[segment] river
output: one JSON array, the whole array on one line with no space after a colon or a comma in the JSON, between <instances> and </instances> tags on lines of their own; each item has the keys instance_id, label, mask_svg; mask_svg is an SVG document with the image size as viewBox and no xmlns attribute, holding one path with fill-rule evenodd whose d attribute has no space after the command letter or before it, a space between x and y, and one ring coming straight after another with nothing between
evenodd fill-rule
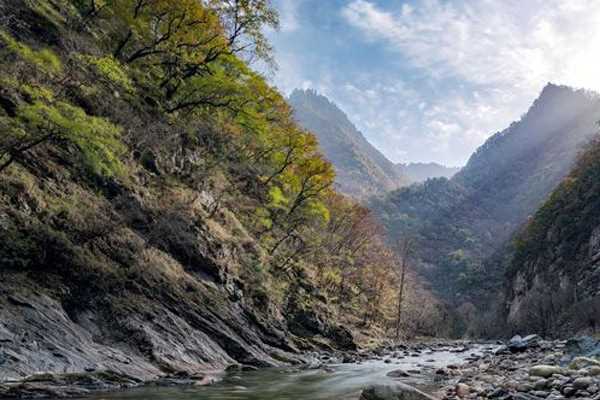
<instances>
[{"instance_id":1,"label":"river","mask_svg":"<svg viewBox=\"0 0 600 400\"><path fill-rule=\"evenodd\" d=\"M491 349L490 346L476 345L470 347L467 351L457 352L457 347L448 347L400 357L389 356L382 359L349 364L332 364L324 368L312 370L303 370L286 368L234 373L226 376L219 383L209 386L146 387L134 390L93 395L87 399L98 400L315 400L325 400L358 399L363 388L371 384L392 384L398 381L409 384L431 393L442 385L434 371L452 364L457 365L465 362L467 358L474 354L481 355L483 351ZM410 377L402 378L389 378L386 373L398 369L410 372Z\"/></svg>"}]
</instances>

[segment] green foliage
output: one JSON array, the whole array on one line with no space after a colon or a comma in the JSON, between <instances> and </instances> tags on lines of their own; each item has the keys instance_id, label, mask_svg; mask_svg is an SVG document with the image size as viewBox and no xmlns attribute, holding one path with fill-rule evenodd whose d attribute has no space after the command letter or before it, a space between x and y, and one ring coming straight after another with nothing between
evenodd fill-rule
<instances>
[{"instance_id":1,"label":"green foliage","mask_svg":"<svg viewBox=\"0 0 600 400\"><path fill-rule=\"evenodd\" d=\"M24 61L35 66L39 69L50 74L58 74L62 71L63 67L59 57L50 49L35 50L25 44L18 41L9 34L3 31L0 31L0 40L8 51L16 55Z\"/></svg>"},{"instance_id":2,"label":"green foliage","mask_svg":"<svg viewBox=\"0 0 600 400\"><path fill-rule=\"evenodd\" d=\"M131 79L126 71L124 66L117 60L111 56L98 57L89 55L80 55L78 59L94 67L97 73L107 81L114 84L132 94L135 90Z\"/></svg>"},{"instance_id":3,"label":"green foliage","mask_svg":"<svg viewBox=\"0 0 600 400\"><path fill-rule=\"evenodd\" d=\"M541 265L548 266L559 262L564 272L569 275L576 271L581 260L585 260L585 254L589 239L594 229L600 225L600 205L596 200L600 194L600 141L597 139L588 145L585 151L581 154L575 167L568 177L554 190L550 197L536 213L522 232L515 237L515 250L513 259L508 272L511 277L519 271L527 271L531 265Z\"/></svg>"},{"instance_id":4,"label":"green foliage","mask_svg":"<svg viewBox=\"0 0 600 400\"><path fill-rule=\"evenodd\" d=\"M53 140L65 140L76 145L79 149L87 166L97 173L105 175L112 175L120 173L122 169L120 157L124 150L124 147L120 140L121 129L103 118L89 116L80 108L64 102L49 104L37 101L32 104L20 106L17 115L27 132L34 132L35 137L31 138L34 142L38 138L46 137Z\"/></svg>"}]
</instances>

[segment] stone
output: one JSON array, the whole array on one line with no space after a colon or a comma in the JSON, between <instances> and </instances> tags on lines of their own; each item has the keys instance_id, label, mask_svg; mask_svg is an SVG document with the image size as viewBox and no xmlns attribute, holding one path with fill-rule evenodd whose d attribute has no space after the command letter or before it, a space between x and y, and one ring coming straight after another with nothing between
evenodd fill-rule
<instances>
[{"instance_id":1,"label":"stone","mask_svg":"<svg viewBox=\"0 0 600 400\"><path fill-rule=\"evenodd\" d=\"M518 352L522 352L526 350L530 347L537 346L542 339L539 335L534 334L530 335L524 337L524 338L519 335L514 336L509 342L508 347L510 351L514 353Z\"/></svg>"},{"instance_id":2,"label":"stone","mask_svg":"<svg viewBox=\"0 0 600 400\"><path fill-rule=\"evenodd\" d=\"M591 367L587 368L587 373L591 376L600 376L600 366L589 366Z\"/></svg>"},{"instance_id":3,"label":"stone","mask_svg":"<svg viewBox=\"0 0 600 400\"><path fill-rule=\"evenodd\" d=\"M458 383L455 387L456 394L460 397L463 398L468 396L471 390L471 387L468 385L464 383Z\"/></svg>"},{"instance_id":4,"label":"stone","mask_svg":"<svg viewBox=\"0 0 600 400\"><path fill-rule=\"evenodd\" d=\"M548 384L548 380L546 379L538 379L534 384L534 388L537 390L541 390L545 389L549 386Z\"/></svg>"},{"instance_id":5,"label":"stone","mask_svg":"<svg viewBox=\"0 0 600 400\"><path fill-rule=\"evenodd\" d=\"M391 371L386 374L386 376L394 378L406 377L410 377L410 374L409 374L403 370L399 369L397 370Z\"/></svg>"},{"instance_id":6,"label":"stone","mask_svg":"<svg viewBox=\"0 0 600 400\"><path fill-rule=\"evenodd\" d=\"M361 394L360 400L437 400L436 398L425 393L411 386L403 384L396 384L392 385L372 385L364 389Z\"/></svg>"},{"instance_id":7,"label":"stone","mask_svg":"<svg viewBox=\"0 0 600 400\"><path fill-rule=\"evenodd\" d=\"M600 341L592 337L588 336L583 336L574 338L567 341L565 346L567 353L573 357L579 356L590 357L600 357Z\"/></svg>"},{"instance_id":8,"label":"stone","mask_svg":"<svg viewBox=\"0 0 600 400\"><path fill-rule=\"evenodd\" d=\"M529 393L537 397L545 398L550 394L546 391L545 391L535 390L537 391L532 391Z\"/></svg>"},{"instance_id":9,"label":"stone","mask_svg":"<svg viewBox=\"0 0 600 400\"><path fill-rule=\"evenodd\" d=\"M573 395L576 391L576 389L572 386L564 386L561 391L564 395L568 397Z\"/></svg>"},{"instance_id":10,"label":"stone","mask_svg":"<svg viewBox=\"0 0 600 400\"><path fill-rule=\"evenodd\" d=\"M593 384L593 379L589 377L582 377L575 379L573 382L573 387L578 390L584 390L586 389Z\"/></svg>"},{"instance_id":11,"label":"stone","mask_svg":"<svg viewBox=\"0 0 600 400\"><path fill-rule=\"evenodd\" d=\"M572 369L577 370L593 366L597 366L600 367L600 361L587 357L575 357L569 364L569 368Z\"/></svg>"},{"instance_id":12,"label":"stone","mask_svg":"<svg viewBox=\"0 0 600 400\"><path fill-rule=\"evenodd\" d=\"M535 366L534 366L529 369L529 373L531 376L535 376L547 378L551 377L554 374L559 374L562 372L562 368L558 367L559 366L545 365L537 365Z\"/></svg>"}]
</instances>

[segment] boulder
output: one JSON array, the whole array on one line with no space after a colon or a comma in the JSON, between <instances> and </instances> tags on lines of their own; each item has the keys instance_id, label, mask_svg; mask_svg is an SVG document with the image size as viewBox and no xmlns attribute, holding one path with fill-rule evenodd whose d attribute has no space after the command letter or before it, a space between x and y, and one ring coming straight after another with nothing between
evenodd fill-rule
<instances>
[{"instance_id":1,"label":"boulder","mask_svg":"<svg viewBox=\"0 0 600 400\"><path fill-rule=\"evenodd\" d=\"M389 377L395 378L406 377L410 377L410 374L400 369L392 371L391 371L386 374Z\"/></svg>"},{"instance_id":2,"label":"boulder","mask_svg":"<svg viewBox=\"0 0 600 400\"><path fill-rule=\"evenodd\" d=\"M529 370L529 375L547 378L551 377L554 374L560 374L564 371L559 366L546 365L538 365L532 366Z\"/></svg>"},{"instance_id":3,"label":"boulder","mask_svg":"<svg viewBox=\"0 0 600 400\"><path fill-rule=\"evenodd\" d=\"M600 361L591 358L585 357L576 357L570 362L569 367L571 369L578 370L594 366L596 367L600 367Z\"/></svg>"},{"instance_id":4,"label":"boulder","mask_svg":"<svg viewBox=\"0 0 600 400\"><path fill-rule=\"evenodd\" d=\"M591 366L587 369L587 373L591 376L600 376L600 366Z\"/></svg>"},{"instance_id":5,"label":"boulder","mask_svg":"<svg viewBox=\"0 0 600 400\"><path fill-rule=\"evenodd\" d=\"M403 384L396 384L392 385L372 385L363 390L361 394L360 400L437 400L436 398L425 393L411 386Z\"/></svg>"},{"instance_id":6,"label":"boulder","mask_svg":"<svg viewBox=\"0 0 600 400\"><path fill-rule=\"evenodd\" d=\"M593 379L589 377L582 377L575 379L573 383L573 387L578 390L585 390L590 386L593 384Z\"/></svg>"},{"instance_id":7,"label":"boulder","mask_svg":"<svg viewBox=\"0 0 600 400\"><path fill-rule=\"evenodd\" d=\"M587 357L600 357L600 341L592 337L588 336L582 336L575 338L569 339L566 343L566 352L572 357L582 356Z\"/></svg>"},{"instance_id":8,"label":"boulder","mask_svg":"<svg viewBox=\"0 0 600 400\"><path fill-rule=\"evenodd\" d=\"M538 346L542 339L538 334L534 334L523 337L519 335L514 336L509 342L508 347L511 352L521 352L526 350L531 347Z\"/></svg>"}]
</instances>

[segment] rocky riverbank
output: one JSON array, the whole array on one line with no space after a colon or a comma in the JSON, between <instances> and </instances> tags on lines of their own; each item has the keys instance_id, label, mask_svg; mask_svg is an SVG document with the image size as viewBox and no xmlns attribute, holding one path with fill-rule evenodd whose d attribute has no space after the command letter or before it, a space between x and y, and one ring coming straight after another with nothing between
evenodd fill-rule
<instances>
[{"instance_id":1,"label":"rocky riverbank","mask_svg":"<svg viewBox=\"0 0 600 400\"><path fill-rule=\"evenodd\" d=\"M567 340L547 341L536 335L531 335L524 338L516 336L509 343L486 347L480 354L473 353L468 356L464 364L446 366L435 371L435 380L442 389L432 393L434 398L448 400L471 399L526 400L561 400L570 398L600 400L600 352L600 342L590 337L583 337ZM411 374L424 372L424 370L414 371L397 370L387 375L398 379L398 385L375 385L363 390L361 400L396 400L400 399L423 400L431 400L432 396L404 384ZM469 349L468 343L464 348Z\"/></svg>"},{"instance_id":2,"label":"rocky riverbank","mask_svg":"<svg viewBox=\"0 0 600 400\"><path fill-rule=\"evenodd\" d=\"M298 391L298 379L309 378L315 387L323 386L331 390L331 385L339 385L339 393L357 393L348 397L328 397L319 392L317 399L343 398L356 399L362 386L361 400L430 400L434 399L455 400L486 399L513 400L560 400L569 398L600 399L600 362L594 357L600 354L600 343L591 337L586 337L564 341L546 341L535 334L524 338L516 337L508 343L486 343L441 341L384 346L371 350L307 352L302 355L304 362L299 365L261 371L250 365L233 364L224 370L193 374L179 372L147 382L118 371L93 371L75 374L54 374L34 375L20 381L0 385L0 398L82 397L97 392L108 392L152 386L185 386L198 391L199 398L250 398L275 383L294 388L294 399L311 399ZM222 381L218 388L211 389L207 392L193 388ZM238 397L229 397L228 381Z\"/></svg>"},{"instance_id":3,"label":"rocky riverbank","mask_svg":"<svg viewBox=\"0 0 600 400\"><path fill-rule=\"evenodd\" d=\"M559 400L568 398L591 399L600 399L600 360L594 357L600 355L600 343L593 338L585 337L563 341L544 341L539 336L533 335L522 339L516 336L508 345L504 345L455 369L439 372L457 377L457 382L446 387L441 393L443 399L473 399L484 398L504 400L534 400L538 399Z\"/></svg>"}]
</instances>

